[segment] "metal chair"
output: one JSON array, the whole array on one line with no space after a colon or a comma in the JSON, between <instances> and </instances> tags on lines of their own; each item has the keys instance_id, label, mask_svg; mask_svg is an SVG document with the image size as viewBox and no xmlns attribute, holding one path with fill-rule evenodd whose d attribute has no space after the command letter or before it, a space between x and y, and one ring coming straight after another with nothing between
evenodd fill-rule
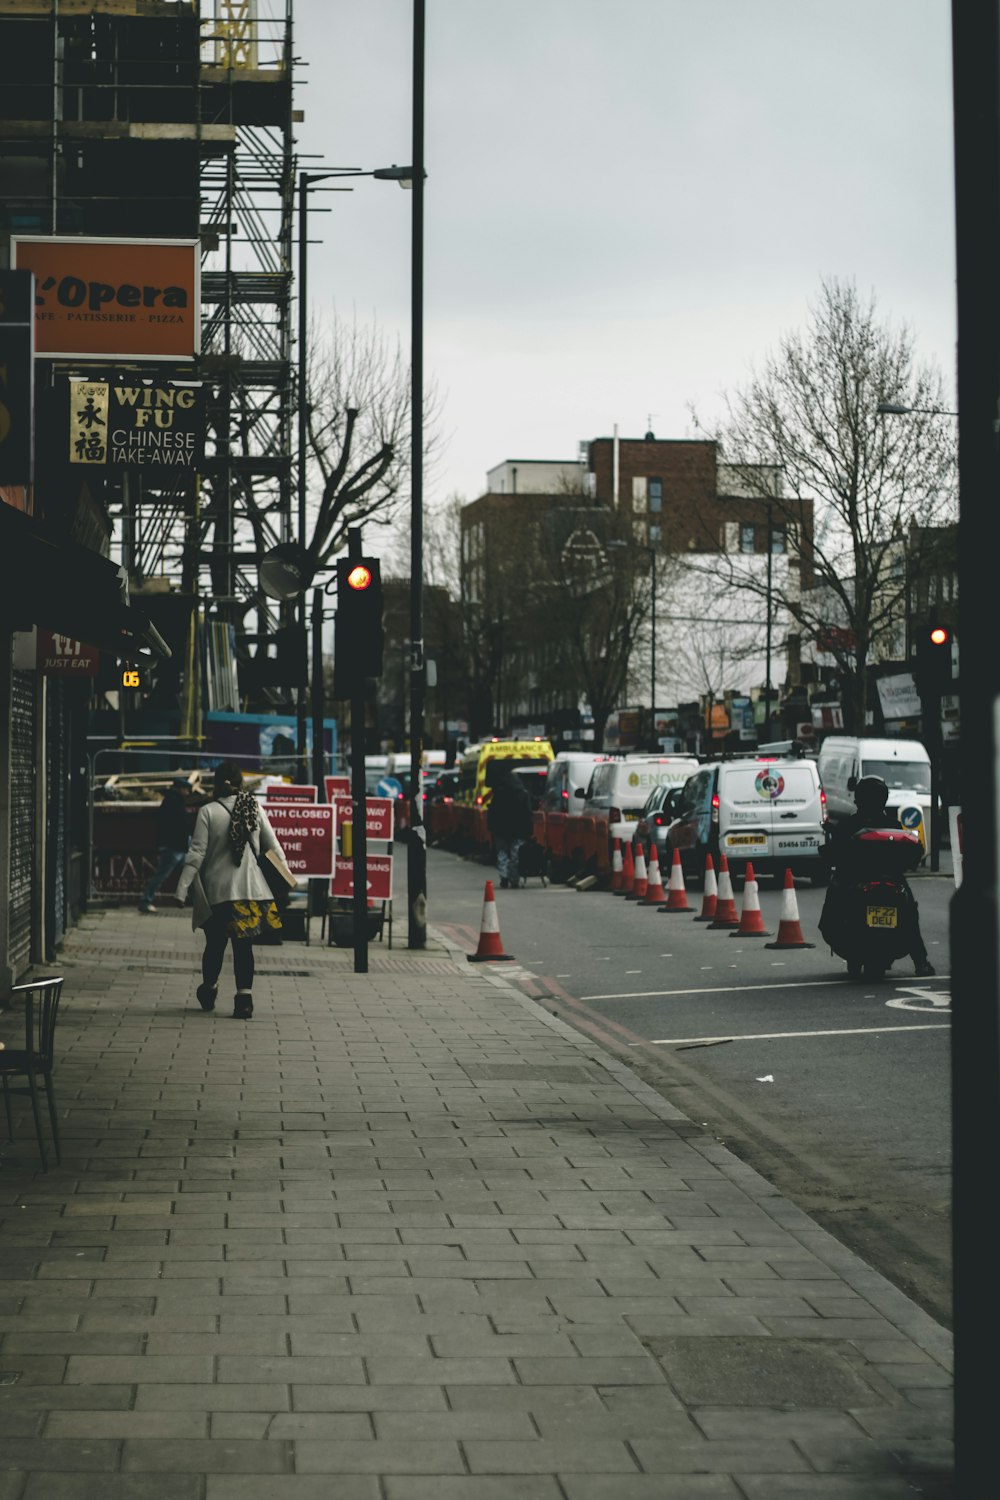
<instances>
[{"instance_id":1,"label":"metal chair","mask_svg":"<svg viewBox=\"0 0 1000 1500\"><path fill-rule=\"evenodd\" d=\"M15 1093L30 1095L39 1150L44 1172L49 1170L43 1136L38 1081L40 1077L45 1087L57 1164L61 1162L59 1131L52 1079L55 1029L64 978L54 976L11 987L11 997L22 997L25 1009L25 1045L23 1049L7 1049L0 1051L0 1068L9 1139L14 1139L10 1096ZM11 1087L10 1079L22 1075L28 1080L25 1086Z\"/></svg>"}]
</instances>

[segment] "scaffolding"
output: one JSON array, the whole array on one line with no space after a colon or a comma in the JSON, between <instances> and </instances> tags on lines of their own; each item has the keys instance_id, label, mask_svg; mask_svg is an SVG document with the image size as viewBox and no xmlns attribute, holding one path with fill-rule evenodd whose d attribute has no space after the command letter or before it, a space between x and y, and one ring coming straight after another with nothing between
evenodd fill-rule
<instances>
[{"instance_id":1,"label":"scaffolding","mask_svg":"<svg viewBox=\"0 0 1000 1500\"><path fill-rule=\"evenodd\" d=\"M205 383L209 432L200 482L139 474L124 480L110 471L101 496L108 514L118 521L113 547L137 588L152 578L169 582L239 632L268 635L280 622L259 590L256 563L263 550L290 537L293 487L292 277L294 188L292 0L0 0L0 228L14 234L191 239L201 241L202 344L199 358L171 370L171 376ZM92 373L90 362L49 362L45 379ZM108 360L107 371L137 380L152 373L147 366Z\"/></svg>"}]
</instances>

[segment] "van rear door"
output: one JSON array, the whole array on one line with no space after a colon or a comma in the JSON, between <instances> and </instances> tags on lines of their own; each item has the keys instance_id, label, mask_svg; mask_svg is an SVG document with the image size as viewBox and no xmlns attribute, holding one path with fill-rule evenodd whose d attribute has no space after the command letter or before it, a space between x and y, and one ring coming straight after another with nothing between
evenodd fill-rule
<instances>
[{"instance_id":1,"label":"van rear door","mask_svg":"<svg viewBox=\"0 0 1000 1500\"><path fill-rule=\"evenodd\" d=\"M767 858L771 856L774 823L773 800L784 791L783 768L769 764L751 763L720 768L719 787L719 822L720 852L741 861Z\"/></svg>"},{"instance_id":2,"label":"van rear door","mask_svg":"<svg viewBox=\"0 0 1000 1500\"><path fill-rule=\"evenodd\" d=\"M783 783L771 799L773 852L779 860L810 854L824 845L823 813L818 774L814 764L793 763L772 768Z\"/></svg>"}]
</instances>

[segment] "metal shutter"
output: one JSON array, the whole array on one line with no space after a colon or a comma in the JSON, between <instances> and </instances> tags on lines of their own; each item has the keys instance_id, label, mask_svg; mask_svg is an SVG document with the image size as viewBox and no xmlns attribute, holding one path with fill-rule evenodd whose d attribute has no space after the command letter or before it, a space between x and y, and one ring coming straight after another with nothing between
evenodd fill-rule
<instances>
[{"instance_id":1,"label":"metal shutter","mask_svg":"<svg viewBox=\"0 0 1000 1500\"><path fill-rule=\"evenodd\" d=\"M50 679L47 690L47 724L46 811L47 829L46 870L47 874L46 917L47 946L53 950L63 940L66 924L66 890L69 760L69 715L66 702L67 690L65 683Z\"/></svg>"},{"instance_id":2,"label":"metal shutter","mask_svg":"<svg viewBox=\"0 0 1000 1500\"><path fill-rule=\"evenodd\" d=\"M10 869L10 964L15 974L20 974L29 966L32 950L32 893L34 866L35 766L35 707L36 673L13 671L12 675L11 728Z\"/></svg>"}]
</instances>

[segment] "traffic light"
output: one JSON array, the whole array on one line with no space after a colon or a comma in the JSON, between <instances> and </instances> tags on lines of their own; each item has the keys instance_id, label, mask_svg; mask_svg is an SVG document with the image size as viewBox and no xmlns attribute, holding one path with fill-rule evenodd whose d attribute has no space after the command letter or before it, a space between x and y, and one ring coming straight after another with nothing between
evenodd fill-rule
<instances>
[{"instance_id":1,"label":"traffic light","mask_svg":"<svg viewBox=\"0 0 1000 1500\"><path fill-rule=\"evenodd\" d=\"M919 692L924 697L938 697L951 693L953 686L952 655L954 632L950 626L932 621L918 627L916 646L916 673Z\"/></svg>"},{"instance_id":2,"label":"traffic light","mask_svg":"<svg viewBox=\"0 0 1000 1500\"><path fill-rule=\"evenodd\" d=\"M334 697L347 698L364 689L365 679L381 677L383 665L383 601L379 560L371 558L346 558L337 561L337 603L334 650Z\"/></svg>"}]
</instances>

